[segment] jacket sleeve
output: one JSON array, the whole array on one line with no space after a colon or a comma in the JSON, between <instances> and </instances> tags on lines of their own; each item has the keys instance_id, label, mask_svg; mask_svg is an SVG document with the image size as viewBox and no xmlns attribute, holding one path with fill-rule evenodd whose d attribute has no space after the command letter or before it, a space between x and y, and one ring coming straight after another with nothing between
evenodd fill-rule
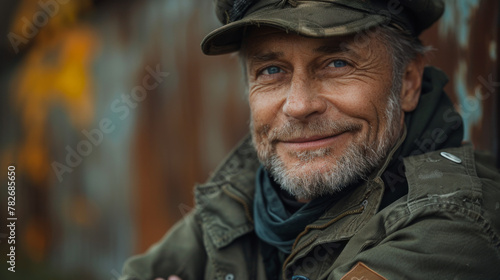
<instances>
[{"instance_id":1,"label":"jacket sleeve","mask_svg":"<svg viewBox=\"0 0 500 280\"><path fill-rule=\"evenodd\" d=\"M386 279L500 279L500 257L498 240L494 238L490 228L480 220L472 221L467 218L460 219L447 217L430 217L415 220L411 224L388 235L379 242L367 243L365 248L351 260L333 271L327 279L342 279L359 261Z\"/></svg>"},{"instance_id":2,"label":"jacket sleeve","mask_svg":"<svg viewBox=\"0 0 500 280\"><path fill-rule=\"evenodd\" d=\"M206 253L203 244L203 238L201 229L197 219L196 210L194 210L178 223L168 232L164 238L154 245L144 254L132 257L124 265L122 276L119 280L153 280L159 277L167 279L171 275L176 275L185 280L203 279L204 270L206 261Z\"/></svg>"}]
</instances>

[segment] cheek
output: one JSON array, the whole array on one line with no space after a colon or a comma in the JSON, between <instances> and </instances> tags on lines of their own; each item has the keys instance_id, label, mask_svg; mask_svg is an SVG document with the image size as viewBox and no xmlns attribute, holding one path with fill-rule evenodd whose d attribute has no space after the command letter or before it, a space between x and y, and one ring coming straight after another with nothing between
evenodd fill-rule
<instances>
[{"instance_id":1,"label":"cheek","mask_svg":"<svg viewBox=\"0 0 500 280\"><path fill-rule=\"evenodd\" d=\"M370 123L377 120L377 116L379 112L378 108L381 108L383 104L382 100L386 98L385 92L378 90L376 86L367 84L357 84L354 82L348 83L350 84L337 85L332 93L328 95L329 102L331 103L332 107L339 111L343 115L349 117L366 121Z\"/></svg>"},{"instance_id":2,"label":"cheek","mask_svg":"<svg viewBox=\"0 0 500 280\"><path fill-rule=\"evenodd\" d=\"M257 96L254 95L249 98L249 102L252 121L255 129L259 130L258 129L263 126L272 126L273 122L276 120L279 113L281 109L279 101L275 100L271 97Z\"/></svg>"},{"instance_id":3,"label":"cheek","mask_svg":"<svg viewBox=\"0 0 500 280\"><path fill-rule=\"evenodd\" d=\"M389 94L389 90L386 90L384 86L378 83L356 83L356 81L351 81L348 83L337 84L336 91L328 96L329 101L334 109L340 113L341 118L344 117L363 126L362 133L357 135L359 141L374 141L379 138L379 134L385 128L385 110L387 101Z\"/></svg>"}]
</instances>

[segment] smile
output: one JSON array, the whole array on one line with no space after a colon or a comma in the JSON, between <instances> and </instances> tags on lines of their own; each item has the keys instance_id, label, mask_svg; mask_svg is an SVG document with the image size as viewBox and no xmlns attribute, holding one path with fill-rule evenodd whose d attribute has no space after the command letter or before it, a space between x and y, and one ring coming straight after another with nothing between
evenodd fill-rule
<instances>
[{"instance_id":1,"label":"smile","mask_svg":"<svg viewBox=\"0 0 500 280\"><path fill-rule=\"evenodd\" d=\"M302 138L297 138L279 142L279 144L284 145L285 148L289 150L303 151L304 150L313 150L322 148L335 146L343 142L344 142L345 138L347 135L346 131L338 134L327 136L317 136Z\"/></svg>"}]
</instances>

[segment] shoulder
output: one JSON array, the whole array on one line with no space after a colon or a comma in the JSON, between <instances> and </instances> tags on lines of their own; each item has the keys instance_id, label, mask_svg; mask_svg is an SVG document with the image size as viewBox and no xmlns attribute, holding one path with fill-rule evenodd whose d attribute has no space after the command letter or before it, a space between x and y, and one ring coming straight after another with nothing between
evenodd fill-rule
<instances>
[{"instance_id":1,"label":"shoulder","mask_svg":"<svg viewBox=\"0 0 500 280\"><path fill-rule=\"evenodd\" d=\"M339 279L355 266L357 262L362 262L388 279L448 279L456 277L462 279L496 279L500 272L500 186L500 177L491 159L474 151L471 146L466 145L461 147L442 150L405 158L405 168L409 189L408 194L379 212L350 240L338 261L331 277ZM403 261L394 263L394 259Z\"/></svg>"},{"instance_id":2,"label":"shoulder","mask_svg":"<svg viewBox=\"0 0 500 280\"><path fill-rule=\"evenodd\" d=\"M143 254L132 257L125 262L122 276L119 280L132 280L153 279L167 275L178 275L185 279L201 279L203 276L203 268L206 262L206 254L204 249L203 240L201 229L196 209L188 214L180 221L158 242L151 247Z\"/></svg>"},{"instance_id":3,"label":"shoulder","mask_svg":"<svg viewBox=\"0 0 500 280\"><path fill-rule=\"evenodd\" d=\"M409 195L414 197L423 195L434 194L444 194L454 192L462 192L473 197L481 198L485 192L494 192L490 194L500 194L500 174L494 164L493 159L485 154L474 151L472 145L465 145L455 148L449 148L409 157L404 159L405 170L409 185L411 189ZM496 185L498 188L485 188L485 185Z\"/></svg>"},{"instance_id":4,"label":"shoulder","mask_svg":"<svg viewBox=\"0 0 500 280\"><path fill-rule=\"evenodd\" d=\"M406 205L409 214L419 216L429 214L467 222L475 225L490 237L490 241L500 246L499 234L500 230L500 175L491 157L481 153L475 152L471 145L464 145L457 148L449 148L404 159L409 189Z\"/></svg>"},{"instance_id":5,"label":"shoulder","mask_svg":"<svg viewBox=\"0 0 500 280\"><path fill-rule=\"evenodd\" d=\"M208 182L232 181L239 181L241 177L250 177L254 176L256 171L260 165L258 161L255 149L254 149L250 135L248 135L240 141L237 145L226 157L219 165L212 174L208 180Z\"/></svg>"}]
</instances>

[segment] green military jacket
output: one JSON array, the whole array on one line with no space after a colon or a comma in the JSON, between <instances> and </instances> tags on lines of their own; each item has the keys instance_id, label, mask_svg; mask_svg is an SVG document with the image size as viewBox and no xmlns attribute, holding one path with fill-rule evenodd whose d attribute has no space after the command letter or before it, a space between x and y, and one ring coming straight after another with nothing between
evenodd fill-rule
<instances>
[{"instance_id":1,"label":"green military jacket","mask_svg":"<svg viewBox=\"0 0 500 280\"><path fill-rule=\"evenodd\" d=\"M500 176L487 157L475 153L470 145L404 158L409 193L379 211L379 207L384 190L384 183L380 176L384 171L385 165L369 179L333 206L319 219L311 222L297 238L292 251L284 263L282 274L284 279L371 279L500 279ZM256 172L259 164L250 140L246 139L222 164L207 183L195 188L196 208L169 231L164 238L143 255L133 257L125 264L122 280L166 278L170 275L177 275L184 280L205 279L237 280L242 279L266 279L264 264L259 249L259 240L254 232L252 211Z\"/></svg>"}]
</instances>

